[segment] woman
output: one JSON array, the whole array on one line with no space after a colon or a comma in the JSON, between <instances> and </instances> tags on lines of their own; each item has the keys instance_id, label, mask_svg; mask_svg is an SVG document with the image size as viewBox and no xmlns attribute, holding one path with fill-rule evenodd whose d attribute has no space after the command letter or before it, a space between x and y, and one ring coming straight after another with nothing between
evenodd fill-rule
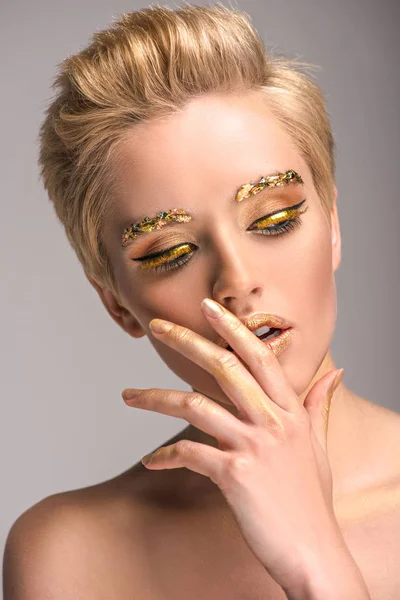
<instances>
[{"instance_id":1,"label":"woman","mask_svg":"<svg viewBox=\"0 0 400 600\"><path fill-rule=\"evenodd\" d=\"M322 93L297 62L269 54L245 15L222 7L187 7L174 11L162 6L126 14L105 31L96 33L90 46L64 61L57 78L58 94L50 106L40 133L40 164L45 188L88 277L112 318L132 337L147 336L167 365L192 387L193 392L157 389L145 390L135 397L124 389L123 397L128 406L184 418L190 425L156 450L150 463L136 465L104 483L47 498L22 514L10 530L5 556L5 600L17 598L193 599L340 598L386 600L400 597L400 581L394 559L398 541L400 459L392 454L399 434L399 416L351 392L344 384L329 350L336 319L335 273L342 257L336 197L333 139ZM152 328L162 319L173 327L163 334ZM222 316L212 316L208 309L222 310Z\"/></svg>"}]
</instances>

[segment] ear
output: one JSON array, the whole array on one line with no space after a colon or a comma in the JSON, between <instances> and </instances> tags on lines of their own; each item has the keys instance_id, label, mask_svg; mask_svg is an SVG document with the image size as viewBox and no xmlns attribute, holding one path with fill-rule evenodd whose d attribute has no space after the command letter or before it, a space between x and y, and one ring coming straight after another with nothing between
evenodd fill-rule
<instances>
[{"instance_id":1,"label":"ear","mask_svg":"<svg viewBox=\"0 0 400 600\"><path fill-rule=\"evenodd\" d=\"M139 338L144 336L146 333L132 313L119 303L114 294L109 289L103 288L92 278L86 273L85 274L91 285L95 288L101 300L107 311L114 321L125 331L133 337Z\"/></svg>"},{"instance_id":2,"label":"ear","mask_svg":"<svg viewBox=\"0 0 400 600\"><path fill-rule=\"evenodd\" d=\"M334 184L334 194L333 203L331 211L331 225L332 247L332 263L333 273L337 270L340 264L341 260L341 240L340 227L337 209L337 205L336 201L337 197L337 188Z\"/></svg>"}]
</instances>

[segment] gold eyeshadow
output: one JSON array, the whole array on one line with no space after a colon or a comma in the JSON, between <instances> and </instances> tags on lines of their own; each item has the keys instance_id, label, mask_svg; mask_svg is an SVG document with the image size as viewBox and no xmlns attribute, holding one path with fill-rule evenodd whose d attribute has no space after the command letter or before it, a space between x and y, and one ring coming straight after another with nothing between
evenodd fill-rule
<instances>
[{"instance_id":1,"label":"gold eyeshadow","mask_svg":"<svg viewBox=\"0 0 400 600\"><path fill-rule=\"evenodd\" d=\"M121 242L121 246L127 246L128 242L135 239L140 234L160 229L171 222L183 223L191 221L193 217L183 209L175 208L159 212L154 218L146 217L140 223L132 223L124 229ZM290 169L283 173L277 173L267 176L262 176L256 184L248 183L241 186L238 190L235 197L235 202L240 202L246 198L252 197L266 188L273 188L295 183L303 185L304 183L300 175L292 169Z\"/></svg>"},{"instance_id":2,"label":"gold eyeshadow","mask_svg":"<svg viewBox=\"0 0 400 600\"><path fill-rule=\"evenodd\" d=\"M250 230L264 229L270 225L275 225L292 219L298 215L306 212L307 208L302 211L299 210L300 205L303 205L304 200L297 205L293 207L284 209L279 211L279 212L268 215L257 220L255 224L250 226L249 229Z\"/></svg>"},{"instance_id":3,"label":"gold eyeshadow","mask_svg":"<svg viewBox=\"0 0 400 600\"><path fill-rule=\"evenodd\" d=\"M131 259L134 260L139 260L141 263L141 270L151 270L163 265L170 263L191 252L193 247L195 248L194 244L189 243L185 243L167 250L160 254L153 257L146 257L139 259Z\"/></svg>"},{"instance_id":4,"label":"gold eyeshadow","mask_svg":"<svg viewBox=\"0 0 400 600\"><path fill-rule=\"evenodd\" d=\"M274 236L280 236L294 229L300 225L300 215L305 213L308 209L308 206L304 207L305 199L295 205L264 216L253 223L248 229L261 235ZM141 263L140 268L141 271L156 271L167 270L181 266L188 263L197 247L194 244L186 242L161 252L138 258L130 259Z\"/></svg>"}]
</instances>

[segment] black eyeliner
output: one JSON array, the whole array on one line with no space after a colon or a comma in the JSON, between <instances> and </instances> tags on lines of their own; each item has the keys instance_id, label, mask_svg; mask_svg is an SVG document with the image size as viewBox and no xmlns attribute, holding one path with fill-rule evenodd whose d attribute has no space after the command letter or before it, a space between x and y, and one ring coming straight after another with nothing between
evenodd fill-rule
<instances>
[{"instance_id":1,"label":"black eyeliner","mask_svg":"<svg viewBox=\"0 0 400 600\"><path fill-rule=\"evenodd\" d=\"M186 242L181 242L172 247L157 253L152 253L140 258L133 258L130 260L141 262L152 258L156 258L162 256L176 248L180 247ZM257 220L258 221L266 219L281 212L285 212L291 210L295 210L301 207L307 199L303 199L302 201L295 205L287 207L282 208L274 211L264 216ZM195 245L187 242L188 245L194 246Z\"/></svg>"},{"instance_id":2,"label":"black eyeliner","mask_svg":"<svg viewBox=\"0 0 400 600\"><path fill-rule=\"evenodd\" d=\"M132 258L131 260L143 262L142 261L152 258L155 258L163 255L175 249L175 248L182 247L185 243L185 242L181 242L172 247L167 249L160 252L149 254L144 257L138 258ZM190 243L191 242L186 242L186 244L187 244L194 247L194 244Z\"/></svg>"},{"instance_id":3,"label":"black eyeliner","mask_svg":"<svg viewBox=\"0 0 400 600\"><path fill-rule=\"evenodd\" d=\"M295 210L301 207L307 199L303 199L302 201L295 205L276 210L264 216L257 220L261 220L266 219L281 212L287 212L285 211Z\"/></svg>"}]
</instances>

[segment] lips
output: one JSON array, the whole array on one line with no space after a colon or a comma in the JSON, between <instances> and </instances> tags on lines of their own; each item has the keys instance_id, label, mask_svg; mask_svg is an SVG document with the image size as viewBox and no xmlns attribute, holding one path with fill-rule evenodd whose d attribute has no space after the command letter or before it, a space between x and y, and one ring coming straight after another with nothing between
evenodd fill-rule
<instances>
[{"instance_id":1,"label":"lips","mask_svg":"<svg viewBox=\"0 0 400 600\"><path fill-rule=\"evenodd\" d=\"M267 343L273 342L275 339L279 339L285 330L291 329L293 327L293 323L280 316L268 313L259 312L247 317L237 317L251 332L263 326L267 326L272 329L281 329L282 333L277 337L267 341ZM231 349L227 341L220 336L215 343L221 347ZM265 334L259 337L264 342Z\"/></svg>"},{"instance_id":2,"label":"lips","mask_svg":"<svg viewBox=\"0 0 400 600\"><path fill-rule=\"evenodd\" d=\"M282 330L283 329L271 327L268 332L264 333L261 335L254 334L259 338L257 339L263 340L268 338L269 339L273 339L272 335L273 336L276 332L279 332L279 334Z\"/></svg>"},{"instance_id":3,"label":"lips","mask_svg":"<svg viewBox=\"0 0 400 600\"><path fill-rule=\"evenodd\" d=\"M278 331L280 332L279 334L283 332L281 331L286 331L279 328L270 328L269 332L262 334L261 336L254 334L258 339L262 341L266 341L268 337L268 341L271 341L277 337L279 337L279 335L275 335L273 338L272 335L273 334ZM233 351L232 346L228 345L227 344L226 349L230 351Z\"/></svg>"},{"instance_id":4,"label":"lips","mask_svg":"<svg viewBox=\"0 0 400 600\"><path fill-rule=\"evenodd\" d=\"M268 344L268 345L277 357L284 352L289 345L291 341L293 332L293 328L289 328L287 329L282 329L280 334L272 338L266 339L258 338L264 343ZM226 348L239 358L235 351L227 344Z\"/></svg>"}]
</instances>

